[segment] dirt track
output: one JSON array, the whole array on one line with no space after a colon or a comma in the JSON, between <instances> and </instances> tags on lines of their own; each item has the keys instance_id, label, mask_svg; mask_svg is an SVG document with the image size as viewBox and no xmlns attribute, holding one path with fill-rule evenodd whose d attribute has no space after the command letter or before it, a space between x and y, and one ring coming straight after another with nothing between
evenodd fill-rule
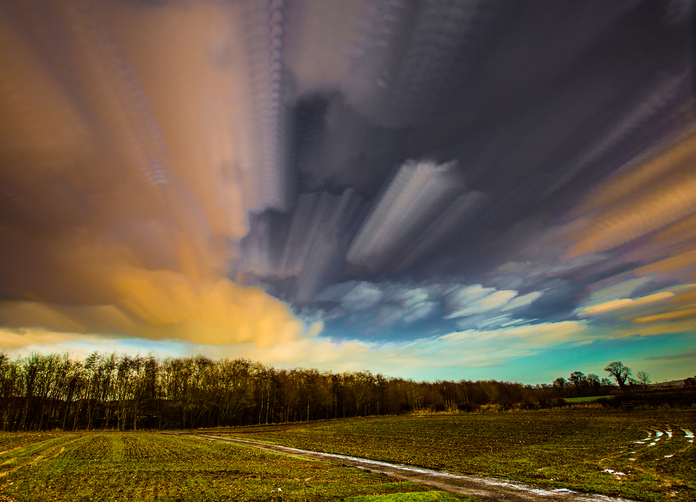
<instances>
[{"instance_id":1,"label":"dirt track","mask_svg":"<svg viewBox=\"0 0 696 502\"><path fill-rule=\"evenodd\" d=\"M194 436L210 440L225 441L248 446L271 452L292 455L298 457L331 462L384 474L400 479L420 483L448 492L499 501L524 502L528 501L591 502L630 502L626 499L601 495L582 493L564 489L551 490L538 488L507 480L474 476L459 475L419 468L341 455L310 451L253 441L202 434L189 434Z\"/></svg>"}]
</instances>

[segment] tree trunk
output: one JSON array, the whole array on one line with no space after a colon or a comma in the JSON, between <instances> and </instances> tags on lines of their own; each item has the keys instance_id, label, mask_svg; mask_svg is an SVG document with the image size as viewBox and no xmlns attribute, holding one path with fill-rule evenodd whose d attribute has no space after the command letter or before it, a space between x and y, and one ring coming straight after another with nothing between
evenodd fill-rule
<instances>
[{"instance_id":1,"label":"tree trunk","mask_svg":"<svg viewBox=\"0 0 696 502\"><path fill-rule=\"evenodd\" d=\"M81 408L81 401L78 401L77 406L77 408L74 415L72 430L76 430L76 426L78 421Z\"/></svg>"}]
</instances>

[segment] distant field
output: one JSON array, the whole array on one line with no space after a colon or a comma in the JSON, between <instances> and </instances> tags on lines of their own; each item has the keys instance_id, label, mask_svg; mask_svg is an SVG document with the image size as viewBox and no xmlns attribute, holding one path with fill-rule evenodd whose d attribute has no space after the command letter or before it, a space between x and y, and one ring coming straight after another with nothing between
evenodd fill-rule
<instances>
[{"instance_id":1,"label":"distant field","mask_svg":"<svg viewBox=\"0 0 696 502\"><path fill-rule=\"evenodd\" d=\"M590 402L605 398L609 398L613 396L610 395L606 395L602 396L588 396L582 397L564 398L564 400L568 403L577 403Z\"/></svg>"},{"instance_id":2,"label":"distant field","mask_svg":"<svg viewBox=\"0 0 696 502\"><path fill-rule=\"evenodd\" d=\"M621 496L632 499L650 501L667 500L696 501L696 449L692 437L696 427L696 414L692 412L635 412L627 413L573 410L557 412L532 412L384 417L272 426L246 427L223 431L217 430L216 434L270 442L305 449L350 455L469 474L486 475L523 481L546 487L565 488Z\"/></svg>"},{"instance_id":3,"label":"distant field","mask_svg":"<svg viewBox=\"0 0 696 502\"><path fill-rule=\"evenodd\" d=\"M450 500L466 500L435 491L414 483L396 481L391 478L333 464L268 453L251 448L188 437L143 432L107 433L82 433L32 434L26 433L0 434L0 494L18 501L88 500L95 501L164 501L251 500L267 501L342 500L354 502Z\"/></svg>"}]
</instances>

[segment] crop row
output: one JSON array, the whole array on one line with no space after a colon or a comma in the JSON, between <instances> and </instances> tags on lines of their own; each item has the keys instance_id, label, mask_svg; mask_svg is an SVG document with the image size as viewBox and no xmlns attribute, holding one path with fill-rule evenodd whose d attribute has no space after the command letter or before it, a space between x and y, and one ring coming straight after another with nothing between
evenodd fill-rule
<instances>
[{"instance_id":1,"label":"crop row","mask_svg":"<svg viewBox=\"0 0 696 502\"><path fill-rule=\"evenodd\" d=\"M59 434L14 450L0 453L0 462L5 468L0 479L0 494L18 501L79 500L281 500L337 500L363 494L423 491L424 487L413 483L396 482L384 476L316 461L310 461L288 456L272 454L246 447L183 436L173 436L151 433L71 433Z\"/></svg>"},{"instance_id":2,"label":"crop row","mask_svg":"<svg viewBox=\"0 0 696 502\"><path fill-rule=\"evenodd\" d=\"M42 442L54 436L53 434L45 433L10 434L4 434L0 433L0 452L4 452L16 448L26 446L33 443Z\"/></svg>"}]
</instances>

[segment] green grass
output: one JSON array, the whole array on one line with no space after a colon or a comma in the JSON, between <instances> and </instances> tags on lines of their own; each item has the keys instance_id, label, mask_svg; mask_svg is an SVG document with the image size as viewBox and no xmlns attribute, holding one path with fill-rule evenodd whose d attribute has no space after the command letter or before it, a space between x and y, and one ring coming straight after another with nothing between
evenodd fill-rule
<instances>
[{"instance_id":1,"label":"green grass","mask_svg":"<svg viewBox=\"0 0 696 502\"><path fill-rule=\"evenodd\" d=\"M329 463L264 452L253 448L195 438L144 432L120 433L94 433L23 434L0 434L0 494L18 501L47 501L52 500L81 501L127 501L270 500L300 501L309 500L460 500L411 482L400 482L386 476ZM378 495L406 494L410 492L426 492L425 498L374 498ZM373 498L351 499L357 496L365 496Z\"/></svg>"},{"instance_id":2,"label":"green grass","mask_svg":"<svg viewBox=\"0 0 696 502\"><path fill-rule=\"evenodd\" d=\"M477 499L459 497L440 491L429 491L427 492L397 493L396 494L368 496L357 496L346 499L346 502L416 502L439 501L460 501L464 500L473 501Z\"/></svg>"},{"instance_id":3,"label":"green grass","mask_svg":"<svg viewBox=\"0 0 696 502\"><path fill-rule=\"evenodd\" d=\"M309 423L284 426L249 427L226 430L229 436L266 441L299 448L343 454L468 474L493 476L517 480L551 488L568 488L647 501L670 500L696 500L696 447L687 441L683 428L696 432L696 415L692 412L640 412L622 413L593 410L553 411L385 417ZM655 446L633 443L646 437L646 431L673 431L671 440L665 433ZM605 469L625 474L615 475Z\"/></svg>"},{"instance_id":4,"label":"green grass","mask_svg":"<svg viewBox=\"0 0 696 502\"><path fill-rule=\"evenodd\" d=\"M600 399L613 397L610 395L605 395L603 396L588 396L582 397L564 398L564 400L568 403L577 403L592 402Z\"/></svg>"}]
</instances>

